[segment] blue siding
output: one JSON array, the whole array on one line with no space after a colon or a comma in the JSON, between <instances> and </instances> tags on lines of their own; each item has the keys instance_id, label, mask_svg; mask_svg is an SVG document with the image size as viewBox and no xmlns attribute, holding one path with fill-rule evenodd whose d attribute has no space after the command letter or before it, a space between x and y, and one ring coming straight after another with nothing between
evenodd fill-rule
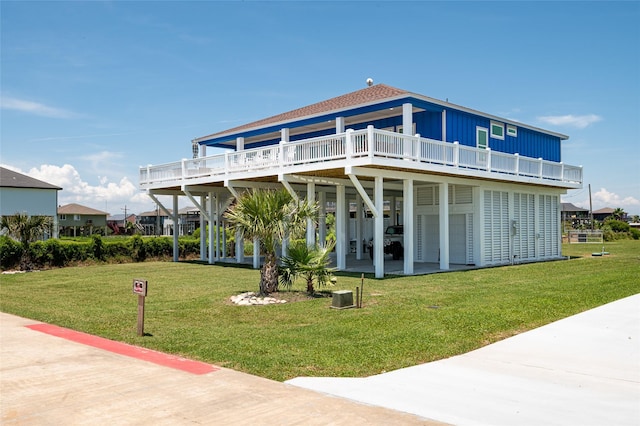
<instances>
[{"instance_id":1,"label":"blue siding","mask_svg":"<svg viewBox=\"0 0 640 426\"><path fill-rule=\"evenodd\" d=\"M505 140L489 137L489 147L493 150L512 154L517 153L523 156L561 162L561 138L517 126L517 137L506 135L506 123L499 122L505 124ZM490 130L491 119L455 110L447 110L447 141L451 142L456 141L463 145L476 147L476 125Z\"/></svg>"}]
</instances>

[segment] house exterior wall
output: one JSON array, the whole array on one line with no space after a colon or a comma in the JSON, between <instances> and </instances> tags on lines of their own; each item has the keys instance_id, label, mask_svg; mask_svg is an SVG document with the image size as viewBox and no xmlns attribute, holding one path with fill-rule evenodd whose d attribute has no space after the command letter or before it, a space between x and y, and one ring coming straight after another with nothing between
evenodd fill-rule
<instances>
[{"instance_id":1,"label":"house exterior wall","mask_svg":"<svg viewBox=\"0 0 640 426\"><path fill-rule=\"evenodd\" d=\"M106 215L89 215L67 214L60 214L59 217L59 225L62 227L71 227L75 226L78 227L87 226L100 227L104 228L107 224Z\"/></svg>"},{"instance_id":2,"label":"house exterior wall","mask_svg":"<svg viewBox=\"0 0 640 426\"><path fill-rule=\"evenodd\" d=\"M2 187L0 190L0 215L5 216L10 216L16 213L26 213L30 215L57 217L57 189L21 188Z\"/></svg>"},{"instance_id":3,"label":"house exterior wall","mask_svg":"<svg viewBox=\"0 0 640 426\"><path fill-rule=\"evenodd\" d=\"M546 160L557 162L561 161L561 139L541 132L536 132L527 128L514 125L517 130L517 137L506 134L506 123L456 110L447 110L447 141L452 142L457 141L463 145L476 147L476 128L481 127L490 130L491 121L504 124L505 130L504 141L490 136L488 146L491 150L513 154L517 153L523 156L534 158L542 158Z\"/></svg>"}]
</instances>

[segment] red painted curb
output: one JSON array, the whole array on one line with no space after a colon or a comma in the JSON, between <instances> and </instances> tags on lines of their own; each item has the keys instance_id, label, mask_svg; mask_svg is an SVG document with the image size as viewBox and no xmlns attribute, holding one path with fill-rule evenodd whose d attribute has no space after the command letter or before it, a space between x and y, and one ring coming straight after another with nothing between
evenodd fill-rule
<instances>
[{"instance_id":1,"label":"red painted curb","mask_svg":"<svg viewBox=\"0 0 640 426\"><path fill-rule=\"evenodd\" d=\"M41 323L41 324L28 325L27 328L61 338L133 358L184 371L193 374L201 375L220 370L220 368L209 364L159 352L103 338L53 325Z\"/></svg>"}]
</instances>

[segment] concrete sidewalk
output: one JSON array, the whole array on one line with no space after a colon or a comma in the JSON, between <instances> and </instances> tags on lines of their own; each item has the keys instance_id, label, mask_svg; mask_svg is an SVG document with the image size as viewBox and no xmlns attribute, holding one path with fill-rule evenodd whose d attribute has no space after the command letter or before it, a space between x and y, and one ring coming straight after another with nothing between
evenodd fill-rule
<instances>
[{"instance_id":1,"label":"concrete sidewalk","mask_svg":"<svg viewBox=\"0 0 640 426\"><path fill-rule=\"evenodd\" d=\"M366 378L296 378L286 383L378 406L386 407L457 425L553 425L640 426L640 295L635 295L510 338L463 355Z\"/></svg>"},{"instance_id":2,"label":"concrete sidewalk","mask_svg":"<svg viewBox=\"0 0 640 426\"><path fill-rule=\"evenodd\" d=\"M40 332L26 327L46 325L0 312L0 424L5 425L179 425L187 424L250 425L354 425L377 424L435 425L440 424L409 414L339 398L223 368L204 374L196 374L146 361ZM153 352L130 346L129 353L144 353ZM165 354L153 353L155 359Z\"/></svg>"}]
</instances>

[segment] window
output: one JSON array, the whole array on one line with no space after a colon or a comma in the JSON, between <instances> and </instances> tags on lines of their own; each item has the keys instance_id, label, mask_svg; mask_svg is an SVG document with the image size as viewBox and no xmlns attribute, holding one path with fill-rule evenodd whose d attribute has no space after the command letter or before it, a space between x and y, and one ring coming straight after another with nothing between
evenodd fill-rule
<instances>
[{"instance_id":1,"label":"window","mask_svg":"<svg viewBox=\"0 0 640 426\"><path fill-rule=\"evenodd\" d=\"M504 140L505 136L504 131L504 125L503 123L493 122L493 120L490 124L491 132L491 136L492 138Z\"/></svg>"},{"instance_id":2,"label":"window","mask_svg":"<svg viewBox=\"0 0 640 426\"><path fill-rule=\"evenodd\" d=\"M513 137L517 137L517 127L513 125L507 125L507 135Z\"/></svg>"},{"instance_id":3,"label":"window","mask_svg":"<svg viewBox=\"0 0 640 426\"><path fill-rule=\"evenodd\" d=\"M79 221L81 220L80 215L74 215L74 221Z\"/></svg>"},{"instance_id":4,"label":"window","mask_svg":"<svg viewBox=\"0 0 640 426\"><path fill-rule=\"evenodd\" d=\"M488 129L480 127L476 127L476 142L477 148L483 149L487 149L488 145Z\"/></svg>"},{"instance_id":5,"label":"window","mask_svg":"<svg viewBox=\"0 0 640 426\"><path fill-rule=\"evenodd\" d=\"M67 219L65 214L61 214L63 215L60 215L60 220L65 220Z\"/></svg>"},{"instance_id":6,"label":"window","mask_svg":"<svg viewBox=\"0 0 640 426\"><path fill-rule=\"evenodd\" d=\"M488 149L488 129L481 127L476 127L476 142L477 148L482 149ZM476 166L481 167L485 167L487 163L487 153L477 153L476 162Z\"/></svg>"}]
</instances>

